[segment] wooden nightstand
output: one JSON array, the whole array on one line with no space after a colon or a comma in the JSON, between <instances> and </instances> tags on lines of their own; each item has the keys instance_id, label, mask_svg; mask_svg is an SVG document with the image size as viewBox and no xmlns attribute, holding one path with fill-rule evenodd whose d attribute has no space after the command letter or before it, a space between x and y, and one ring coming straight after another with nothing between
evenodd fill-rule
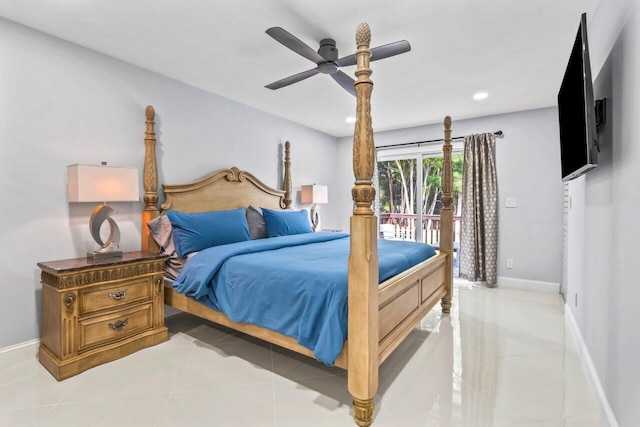
<instances>
[{"instance_id":1,"label":"wooden nightstand","mask_svg":"<svg viewBox=\"0 0 640 427\"><path fill-rule=\"evenodd\" d=\"M167 256L144 252L123 253L122 258L93 261L83 258L37 263L41 269L42 295L42 310L41 343L39 351L39 360L56 379L61 380L77 374L90 368L122 357L144 348L166 341L168 336L164 321L164 266Z\"/></svg>"}]
</instances>

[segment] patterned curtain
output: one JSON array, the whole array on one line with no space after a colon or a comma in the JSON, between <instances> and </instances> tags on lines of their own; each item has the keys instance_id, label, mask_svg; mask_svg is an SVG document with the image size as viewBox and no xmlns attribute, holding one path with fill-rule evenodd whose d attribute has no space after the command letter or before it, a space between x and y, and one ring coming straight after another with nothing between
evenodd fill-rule
<instances>
[{"instance_id":1,"label":"patterned curtain","mask_svg":"<svg viewBox=\"0 0 640 427\"><path fill-rule=\"evenodd\" d=\"M468 280L484 282L488 287L495 287L497 282L498 207L497 200L497 183L495 157L495 138L492 133L465 136L464 163L462 189L462 212L460 246L460 259L459 276Z\"/></svg>"}]
</instances>

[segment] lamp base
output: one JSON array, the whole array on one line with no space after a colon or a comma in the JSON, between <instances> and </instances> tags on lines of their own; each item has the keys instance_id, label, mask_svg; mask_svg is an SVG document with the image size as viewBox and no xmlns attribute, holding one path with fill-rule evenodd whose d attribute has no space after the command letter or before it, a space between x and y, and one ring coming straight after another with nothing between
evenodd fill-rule
<instances>
[{"instance_id":1,"label":"lamp base","mask_svg":"<svg viewBox=\"0 0 640 427\"><path fill-rule=\"evenodd\" d=\"M317 210L316 211L317 207L316 203L313 203L310 209L310 216L312 228L313 232L318 231L320 224L320 216Z\"/></svg>"},{"instance_id":2,"label":"lamp base","mask_svg":"<svg viewBox=\"0 0 640 427\"><path fill-rule=\"evenodd\" d=\"M121 258L123 252L119 250L120 232L117 225L110 215L117 212L111 206L104 204L96 207L91 216L89 224L92 237L101 247L97 251L87 253L87 259L94 261L106 259ZM110 227L109 237L106 242L103 242L100 233L101 224L106 221Z\"/></svg>"},{"instance_id":3,"label":"lamp base","mask_svg":"<svg viewBox=\"0 0 640 427\"><path fill-rule=\"evenodd\" d=\"M122 258L122 251L117 251L101 252L95 251L97 252L88 252L87 255L87 259L91 261L97 261L107 259L118 258Z\"/></svg>"}]
</instances>

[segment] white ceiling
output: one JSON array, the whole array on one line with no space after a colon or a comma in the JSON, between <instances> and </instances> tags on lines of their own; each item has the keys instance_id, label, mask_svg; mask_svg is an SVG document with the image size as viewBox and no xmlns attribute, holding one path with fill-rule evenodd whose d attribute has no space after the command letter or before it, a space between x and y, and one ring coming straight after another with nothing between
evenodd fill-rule
<instances>
[{"instance_id":1,"label":"white ceiling","mask_svg":"<svg viewBox=\"0 0 640 427\"><path fill-rule=\"evenodd\" d=\"M372 63L374 87L372 112L374 129L379 131L440 122L449 113L455 120L555 105L556 96L582 12L592 13L598 0L328 0L320 1L298 0L134 0L2 0L0 4L0 16L178 80L336 136L352 134L353 124L345 124L345 117L354 115L356 100L327 75L317 75L301 82L275 91L263 86L290 75L313 68L314 64L273 40L263 31L272 26L281 26L316 50L321 38L335 38L341 57L355 52L354 32L359 22L368 22L372 30L372 47L404 39L412 44L411 52ZM471 99L477 91L488 91L489 97L481 102ZM356 67L344 67L343 71L352 76Z\"/></svg>"}]
</instances>

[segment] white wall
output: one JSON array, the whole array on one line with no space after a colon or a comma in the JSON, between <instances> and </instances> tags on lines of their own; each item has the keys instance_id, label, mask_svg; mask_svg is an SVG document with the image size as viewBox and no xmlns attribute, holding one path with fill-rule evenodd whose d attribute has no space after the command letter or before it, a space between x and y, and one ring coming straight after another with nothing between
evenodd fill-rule
<instances>
[{"instance_id":1,"label":"white wall","mask_svg":"<svg viewBox=\"0 0 640 427\"><path fill-rule=\"evenodd\" d=\"M569 218L569 253L568 304L583 337L607 398L619 425L625 427L640 425L640 372L637 356L640 352L640 328L637 305L640 300L640 283L636 266L640 227L638 223L640 208L640 12L637 0L600 0L598 7L588 23L588 27L595 99L606 97L608 113L607 123L600 133L601 150L598 168L569 184L572 207ZM576 293L578 297L577 308L574 301Z\"/></svg>"},{"instance_id":2,"label":"white wall","mask_svg":"<svg viewBox=\"0 0 640 427\"><path fill-rule=\"evenodd\" d=\"M0 227L0 270L4 279L0 282L0 324L4 325L0 337L0 348L38 337L41 305L38 261L80 257L95 248L87 227L93 204L69 205L66 200L66 166L74 163L97 164L104 160L111 165L142 167L144 154L145 106L151 103L156 109L160 182L178 183L195 179L216 169L234 166L251 171L271 186L280 186L280 146L286 140L292 141L293 189L299 191L300 185L317 182L337 189L332 170L337 153L336 138L234 102L4 20L0 20L0 181L2 185L2 203ZM121 228L123 250L139 250L142 203L114 203L119 212L115 217ZM323 223L327 228L338 224L330 203L323 207Z\"/></svg>"},{"instance_id":3,"label":"white wall","mask_svg":"<svg viewBox=\"0 0 640 427\"><path fill-rule=\"evenodd\" d=\"M563 188L561 180L557 108L549 108L457 121L453 116L452 135L457 136L502 130L505 136L496 140L496 156L499 198L499 222L498 271L499 281L510 278L559 284L561 275L561 252ZM431 125L374 134L376 146L443 138L443 124ZM353 186L351 143L351 138L340 138L337 170L345 186ZM350 200L347 191L341 199L340 212L349 212ZM517 197L517 208L505 208L505 197ZM505 269L505 258L514 258L514 269ZM341 225L348 231L348 217L344 216Z\"/></svg>"}]
</instances>

